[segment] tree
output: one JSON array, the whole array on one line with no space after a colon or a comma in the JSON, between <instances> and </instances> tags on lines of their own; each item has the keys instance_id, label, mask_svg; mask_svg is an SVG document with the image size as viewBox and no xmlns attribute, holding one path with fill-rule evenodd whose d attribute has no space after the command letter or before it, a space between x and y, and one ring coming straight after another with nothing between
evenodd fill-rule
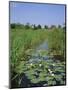
<instances>
[{"instance_id":1,"label":"tree","mask_svg":"<svg viewBox=\"0 0 68 90\"><path fill-rule=\"evenodd\" d=\"M17 29L23 28L23 25L19 23L17 23L16 26Z\"/></svg>"},{"instance_id":2,"label":"tree","mask_svg":"<svg viewBox=\"0 0 68 90\"><path fill-rule=\"evenodd\" d=\"M57 27L55 25L50 25L52 26L49 28L53 29Z\"/></svg>"},{"instance_id":3,"label":"tree","mask_svg":"<svg viewBox=\"0 0 68 90\"><path fill-rule=\"evenodd\" d=\"M58 28L61 28L61 25L58 25Z\"/></svg>"},{"instance_id":4,"label":"tree","mask_svg":"<svg viewBox=\"0 0 68 90\"><path fill-rule=\"evenodd\" d=\"M24 25L19 23L13 23L9 26L11 26L11 29L15 29L15 28L19 29L24 27Z\"/></svg>"},{"instance_id":5,"label":"tree","mask_svg":"<svg viewBox=\"0 0 68 90\"><path fill-rule=\"evenodd\" d=\"M39 29L41 29L41 25L40 24L36 27Z\"/></svg>"},{"instance_id":6,"label":"tree","mask_svg":"<svg viewBox=\"0 0 68 90\"><path fill-rule=\"evenodd\" d=\"M43 27L46 29L48 29L48 26L46 25Z\"/></svg>"},{"instance_id":7,"label":"tree","mask_svg":"<svg viewBox=\"0 0 68 90\"><path fill-rule=\"evenodd\" d=\"M11 29L14 29L16 26L16 24L14 23L12 24L10 24Z\"/></svg>"},{"instance_id":8,"label":"tree","mask_svg":"<svg viewBox=\"0 0 68 90\"><path fill-rule=\"evenodd\" d=\"M28 22L25 26L26 29L29 29L30 28L30 24Z\"/></svg>"},{"instance_id":9,"label":"tree","mask_svg":"<svg viewBox=\"0 0 68 90\"><path fill-rule=\"evenodd\" d=\"M34 30L37 30L37 27L34 23Z\"/></svg>"},{"instance_id":10,"label":"tree","mask_svg":"<svg viewBox=\"0 0 68 90\"><path fill-rule=\"evenodd\" d=\"M66 23L63 24L63 28L65 31L66 27Z\"/></svg>"}]
</instances>

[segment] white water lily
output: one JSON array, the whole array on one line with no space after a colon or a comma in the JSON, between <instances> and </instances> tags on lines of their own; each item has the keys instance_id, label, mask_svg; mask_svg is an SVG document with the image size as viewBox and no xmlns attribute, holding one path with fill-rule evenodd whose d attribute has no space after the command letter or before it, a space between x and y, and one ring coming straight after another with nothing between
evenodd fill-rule
<instances>
[{"instance_id":1,"label":"white water lily","mask_svg":"<svg viewBox=\"0 0 68 90\"><path fill-rule=\"evenodd\" d=\"M50 75L55 76L53 73Z\"/></svg>"},{"instance_id":2,"label":"white water lily","mask_svg":"<svg viewBox=\"0 0 68 90\"><path fill-rule=\"evenodd\" d=\"M51 76L54 76L54 73L49 69L47 70L50 72Z\"/></svg>"},{"instance_id":3,"label":"white water lily","mask_svg":"<svg viewBox=\"0 0 68 90\"><path fill-rule=\"evenodd\" d=\"M34 64L30 63L31 66Z\"/></svg>"},{"instance_id":4,"label":"white water lily","mask_svg":"<svg viewBox=\"0 0 68 90\"><path fill-rule=\"evenodd\" d=\"M54 66L55 66L55 64L51 64Z\"/></svg>"},{"instance_id":5,"label":"white water lily","mask_svg":"<svg viewBox=\"0 0 68 90\"><path fill-rule=\"evenodd\" d=\"M53 72L49 69L47 70L51 73Z\"/></svg>"},{"instance_id":6,"label":"white water lily","mask_svg":"<svg viewBox=\"0 0 68 90\"><path fill-rule=\"evenodd\" d=\"M51 71L49 68L48 71Z\"/></svg>"},{"instance_id":7,"label":"white water lily","mask_svg":"<svg viewBox=\"0 0 68 90\"><path fill-rule=\"evenodd\" d=\"M40 68L42 65L43 64L39 64Z\"/></svg>"}]
</instances>

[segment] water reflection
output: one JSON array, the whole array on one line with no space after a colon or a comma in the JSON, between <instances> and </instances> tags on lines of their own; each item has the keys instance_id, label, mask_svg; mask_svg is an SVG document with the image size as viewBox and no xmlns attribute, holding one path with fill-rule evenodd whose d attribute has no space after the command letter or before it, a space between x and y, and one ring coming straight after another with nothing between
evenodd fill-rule
<instances>
[{"instance_id":1,"label":"water reflection","mask_svg":"<svg viewBox=\"0 0 68 90\"><path fill-rule=\"evenodd\" d=\"M48 48L49 50L48 46L48 42L46 41L44 42L35 49L35 50L30 56L29 62L37 62L42 60L46 60L53 59L53 56L48 55Z\"/></svg>"}]
</instances>

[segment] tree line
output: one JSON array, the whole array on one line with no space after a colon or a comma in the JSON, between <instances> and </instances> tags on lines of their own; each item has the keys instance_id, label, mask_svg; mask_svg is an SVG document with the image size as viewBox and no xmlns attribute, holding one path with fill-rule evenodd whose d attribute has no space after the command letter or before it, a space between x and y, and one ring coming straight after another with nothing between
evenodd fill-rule
<instances>
[{"instance_id":1,"label":"tree line","mask_svg":"<svg viewBox=\"0 0 68 90\"><path fill-rule=\"evenodd\" d=\"M52 25L49 27L48 25L44 25L44 26L43 28L40 24L38 25L33 24L31 26L30 23L26 23L25 25L23 24L17 23L14 23L10 24L10 26L12 29L17 28L21 28L30 29L34 29L35 30L44 28L45 29L52 29L57 27L56 25ZM65 29L66 27L65 23L63 26L59 25L58 24L58 29L59 28Z\"/></svg>"}]
</instances>

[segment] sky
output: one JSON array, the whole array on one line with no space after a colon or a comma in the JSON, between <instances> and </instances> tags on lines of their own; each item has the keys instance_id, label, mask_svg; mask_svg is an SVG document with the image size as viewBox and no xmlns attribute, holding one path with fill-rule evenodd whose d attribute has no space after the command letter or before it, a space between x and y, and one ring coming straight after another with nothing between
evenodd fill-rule
<instances>
[{"instance_id":1,"label":"sky","mask_svg":"<svg viewBox=\"0 0 68 90\"><path fill-rule=\"evenodd\" d=\"M65 22L65 5L50 4L46 4L36 3L26 3L22 2L24 3L16 2L10 2L10 23L18 23L25 24L29 22L30 24L34 24L38 25L39 24L43 26L46 25L50 25L48 26L55 25L60 25L58 24L63 25Z\"/></svg>"}]
</instances>

